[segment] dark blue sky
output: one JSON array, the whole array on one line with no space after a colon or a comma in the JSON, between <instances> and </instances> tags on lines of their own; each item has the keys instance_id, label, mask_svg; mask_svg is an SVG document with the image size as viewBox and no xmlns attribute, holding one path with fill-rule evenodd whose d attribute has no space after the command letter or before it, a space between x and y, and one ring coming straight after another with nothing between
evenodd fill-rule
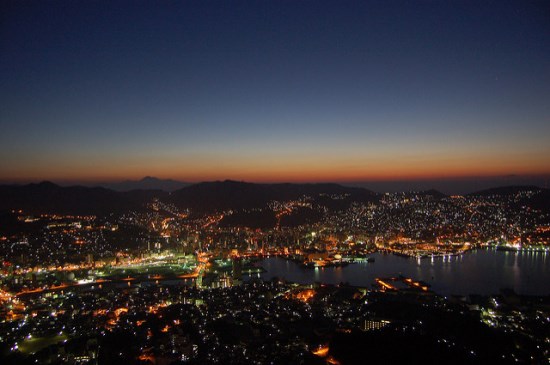
<instances>
[{"instance_id":1,"label":"dark blue sky","mask_svg":"<svg viewBox=\"0 0 550 365\"><path fill-rule=\"evenodd\" d=\"M0 15L0 106L0 180L31 180L86 181L113 180L151 175L194 181L226 178L257 181L383 181L550 174L550 3L546 1L199 1L3 1Z\"/></svg>"}]
</instances>

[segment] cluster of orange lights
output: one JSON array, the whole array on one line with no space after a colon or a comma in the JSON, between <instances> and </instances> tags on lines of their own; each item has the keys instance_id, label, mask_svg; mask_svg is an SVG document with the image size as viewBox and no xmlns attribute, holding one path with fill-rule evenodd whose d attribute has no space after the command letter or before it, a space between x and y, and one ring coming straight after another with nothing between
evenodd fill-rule
<instances>
[{"instance_id":1,"label":"cluster of orange lights","mask_svg":"<svg viewBox=\"0 0 550 365\"><path fill-rule=\"evenodd\" d=\"M158 305L150 306L149 309L149 313L156 314L160 308L164 308L168 306L166 303L159 303Z\"/></svg>"},{"instance_id":2,"label":"cluster of orange lights","mask_svg":"<svg viewBox=\"0 0 550 365\"><path fill-rule=\"evenodd\" d=\"M224 217L224 214L220 214L220 215L209 217L207 222L202 226L203 229L215 224L216 224L221 221Z\"/></svg>"},{"instance_id":3,"label":"cluster of orange lights","mask_svg":"<svg viewBox=\"0 0 550 365\"><path fill-rule=\"evenodd\" d=\"M411 278L397 279L396 278L386 279L383 280L379 278L376 278L375 280L377 284L381 287L383 291L387 290L398 291L399 289L393 285L387 282L390 281L401 281L406 284L412 287L418 288L424 291L428 291L428 287L421 284L420 283L413 280Z\"/></svg>"},{"instance_id":4,"label":"cluster of orange lights","mask_svg":"<svg viewBox=\"0 0 550 365\"><path fill-rule=\"evenodd\" d=\"M13 296L9 293L1 289L0 290L0 302L4 302L11 301L12 297Z\"/></svg>"},{"instance_id":5,"label":"cluster of orange lights","mask_svg":"<svg viewBox=\"0 0 550 365\"><path fill-rule=\"evenodd\" d=\"M424 291L427 291L429 287L423 286L418 282L413 281L411 278L408 278L404 280L409 284L418 288L420 288Z\"/></svg>"},{"instance_id":6,"label":"cluster of orange lights","mask_svg":"<svg viewBox=\"0 0 550 365\"><path fill-rule=\"evenodd\" d=\"M307 290L303 290L295 294L294 297L295 298L305 303L306 303L312 299L315 295L315 290L311 289L305 289Z\"/></svg>"},{"instance_id":7,"label":"cluster of orange lights","mask_svg":"<svg viewBox=\"0 0 550 365\"><path fill-rule=\"evenodd\" d=\"M313 351L311 352L316 356L321 357L325 357L328 355L329 351L329 347L327 346L320 346Z\"/></svg>"},{"instance_id":8,"label":"cluster of orange lights","mask_svg":"<svg viewBox=\"0 0 550 365\"><path fill-rule=\"evenodd\" d=\"M330 346L326 345L324 346L320 346L311 352L315 355L322 358L325 358L326 364L331 365L340 365L341 363L332 356L329 356L329 347Z\"/></svg>"},{"instance_id":9,"label":"cluster of orange lights","mask_svg":"<svg viewBox=\"0 0 550 365\"><path fill-rule=\"evenodd\" d=\"M153 354L149 352L145 352L141 354L140 355L138 358L140 361L144 361L149 362L155 364L156 362L156 360Z\"/></svg>"},{"instance_id":10,"label":"cluster of orange lights","mask_svg":"<svg viewBox=\"0 0 550 365\"><path fill-rule=\"evenodd\" d=\"M390 284L385 282L380 279L377 278L376 281L379 285L381 285L383 289L392 290L397 290L397 288Z\"/></svg>"}]
</instances>

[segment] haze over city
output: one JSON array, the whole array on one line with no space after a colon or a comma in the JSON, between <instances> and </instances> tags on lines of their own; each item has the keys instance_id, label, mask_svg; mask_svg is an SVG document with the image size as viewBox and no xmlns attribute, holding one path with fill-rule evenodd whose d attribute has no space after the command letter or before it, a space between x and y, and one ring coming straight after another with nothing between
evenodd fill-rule
<instances>
[{"instance_id":1,"label":"haze over city","mask_svg":"<svg viewBox=\"0 0 550 365\"><path fill-rule=\"evenodd\" d=\"M379 190L431 185L462 192L494 181L494 186L523 182L544 186L550 174L550 79L549 12L547 3L526 1L484 2L317 1L247 2L72 2L8 1L2 4L0 118L0 181L21 183L45 180L69 184L89 184L153 176L191 182L231 179L258 182L371 182ZM454 181L454 189L440 182Z\"/></svg>"}]
</instances>

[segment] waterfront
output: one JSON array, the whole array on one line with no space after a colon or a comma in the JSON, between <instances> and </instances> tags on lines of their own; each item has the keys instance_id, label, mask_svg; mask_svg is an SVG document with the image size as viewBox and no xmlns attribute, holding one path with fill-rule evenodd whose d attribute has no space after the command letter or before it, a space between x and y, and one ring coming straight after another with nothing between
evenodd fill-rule
<instances>
[{"instance_id":1,"label":"waterfront","mask_svg":"<svg viewBox=\"0 0 550 365\"><path fill-rule=\"evenodd\" d=\"M270 279L275 276L284 278L289 281L300 283L309 283L318 282L331 284L346 283L357 286L371 287L376 277L394 276L399 274L423 281L431 285L431 289L442 295L459 295L478 294L485 295L498 294L502 288L513 289L517 294L532 295L550 295L549 279L550 275L550 253L523 251L522 252L496 251L492 249L479 249L457 256L416 259L378 253L372 255L375 263L357 263L346 266L316 269L307 269L292 261L276 257L267 258L258 263L267 271L260 276L264 279Z\"/></svg>"}]
</instances>

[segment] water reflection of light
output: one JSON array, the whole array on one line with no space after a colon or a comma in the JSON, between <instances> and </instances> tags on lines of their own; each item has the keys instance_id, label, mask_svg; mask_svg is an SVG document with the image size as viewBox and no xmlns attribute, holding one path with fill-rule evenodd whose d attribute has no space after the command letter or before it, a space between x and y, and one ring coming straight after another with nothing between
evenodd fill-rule
<instances>
[{"instance_id":1,"label":"water reflection of light","mask_svg":"<svg viewBox=\"0 0 550 365\"><path fill-rule=\"evenodd\" d=\"M443 263L443 256L434 256L433 264L427 260L417 260L392 255L374 254L376 263L359 263L339 268L326 268L323 272L301 268L299 264L290 261L283 263L284 259L279 258L266 260L262 264L266 269L271 268L261 276L268 279L274 276L286 277L290 281L305 283L321 282L337 284L341 281L360 286L370 286L375 277L396 275L398 273L420 280L428 281L432 284L435 291L442 295L455 294L467 295L471 293L486 294L494 294L499 292L500 288L513 288L520 294L547 294L547 279L550 274L550 254L527 255L527 252L519 253L522 257L516 258L515 253L502 251L478 249L464 254L458 259Z\"/></svg>"},{"instance_id":2,"label":"water reflection of light","mask_svg":"<svg viewBox=\"0 0 550 365\"><path fill-rule=\"evenodd\" d=\"M340 282L344 281L343 276L343 271L341 267L336 267L338 268L333 268L333 270L332 270L338 282Z\"/></svg>"},{"instance_id":3,"label":"water reflection of light","mask_svg":"<svg viewBox=\"0 0 550 365\"><path fill-rule=\"evenodd\" d=\"M515 255L514 260L514 265L512 266L514 270L514 274L519 274L519 268L518 259L518 255Z\"/></svg>"}]
</instances>

